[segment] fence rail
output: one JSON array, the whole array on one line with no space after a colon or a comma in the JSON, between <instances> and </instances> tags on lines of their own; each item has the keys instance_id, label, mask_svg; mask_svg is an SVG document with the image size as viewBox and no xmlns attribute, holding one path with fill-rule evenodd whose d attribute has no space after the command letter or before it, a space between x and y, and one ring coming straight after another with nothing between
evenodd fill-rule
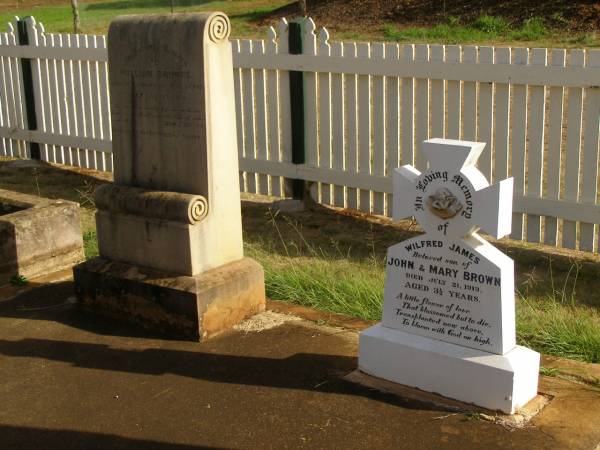
<instances>
[{"instance_id":1,"label":"fence rail","mask_svg":"<svg viewBox=\"0 0 600 450\"><path fill-rule=\"evenodd\" d=\"M407 163L425 169L418 143L433 136L487 142L478 166L491 182L512 176L516 179L512 238L598 252L600 209L598 202L598 163L600 112L600 50L533 49L474 46L347 42L330 41L327 29L318 30L310 18L303 23L303 54L289 54L289 25L283 19L276 30L269 27L266 40L232 40L241 186L244 191L279 196L286 190L286 179L301 179L313 182L312 193L322 203L382 214L390 214L391 186L388 176L393 168ZM30 17L26 21L29 45L20 45L15 22L0 37L0 154L28 157L30 142L39 142L44 160L103 170L112 170L106 39L102 36L49 34ZM290 94L290 71L303 72L305 164L292 164L292 104L295 100ZM31 60L38 129L29 128L24 100L22 64L25 59Z\"/></svg>"}]
</instances>

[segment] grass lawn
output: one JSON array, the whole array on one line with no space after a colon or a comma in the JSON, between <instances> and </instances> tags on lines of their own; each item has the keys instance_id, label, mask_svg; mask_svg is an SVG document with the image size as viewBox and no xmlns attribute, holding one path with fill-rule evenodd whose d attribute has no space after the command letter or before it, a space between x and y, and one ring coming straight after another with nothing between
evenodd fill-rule
<instances>
[{"instance_id":1,"label":"grass lawn","mask_svg":"<svg viewBox=\"0 0 600 450\"><path fill-rule=\"evenodd\" d=\"M258 260L265 268L267 292L269 298L291 302L324 310L372 320L380 320L383 295L385 253L388 247L417 233L408 220L394 225L389 219L316 206L312 210L291 214L276 214L261 197L244 196L242 208L246 254ZM591 362L600 363L600 258L595 255L503 240L495 243L516 261L517 330L519 342L547 354ZM7 160L0 159L0 188L77 201L82 204L82 223L88 258L98 255L91 193L97 184L110 180L110 175L81 169L68 170L54 166L35 168L6 168Z\"/></svg>"},{"instance_id":2,"label":"grass lawn","mask_svg":"<svg viewBox=\"0 0 600 450\"><path fill-rule=\"evenodd\" d=\"M355 19L346 23L344 17L335 16L335 1L322 21L317 20L317 26L327 26L333 39L391 41L416 43L421 42L451 44L473 43L539 47L600 47L600 41L595 32L567 30L567 25L559 20L560 15L547 20L540 17L531 17L518 25L500 16L483 14L475 19L463 19L450 15L426 26L407 23L400 24L382 20L361 23ZM293 2L283 0L174 0L176 12L219 10L228 14L232 22L232 37L266 37L266 26L276 24L280 16L285 15L290 19L297 15L291 6ZM80 13L82 32L93 34L106 34L110 21L121 14L166 13L171 12L171 0L80 0ZM21 7L16 8L17 0L0 0L0 22L6 23L17 15L21 17L31 15L44 24L47 31L63 33L72 32L72 15L69 1L49 0L45 2L33 0L20 0Z\"/></svg>"},{"instance_id":3,"label":"grass lawn","mask_svg":"<svg viewBox=\"0 0 600 450\"><path fill-rule=\"evenodd\" d=\"M259 27L251 23L252 20L285 4L285 0L219 0L215 1L199 0L176 0L175 12L208 11L222 11L229 15L232 25L232 36L240 37L260 35L264 27ZM96 1L80 1L80 16L82 32L90 34L106 34L111 21L119 15L128 14L143 14L170 13L170 0L118 0ZM0 5L0 23L7 23L15 16L23 17L28 16L34 16L37 21L44 24L46 31L58 33L72 33L73 29L70 1L65 1L60 4L53 4L46 6L25 6L19 9L15 9L13 4Z\"/></svg>"}]
</instances>

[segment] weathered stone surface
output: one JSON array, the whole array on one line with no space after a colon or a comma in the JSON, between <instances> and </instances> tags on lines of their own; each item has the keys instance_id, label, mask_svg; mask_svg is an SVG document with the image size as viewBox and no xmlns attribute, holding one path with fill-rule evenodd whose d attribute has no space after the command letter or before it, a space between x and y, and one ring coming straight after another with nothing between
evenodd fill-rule
<instances>
[{"instance_id":1,"label":"weathered stone surface","mask_svg":"<svg viewBox=\"0 0 600 450\"><path fill-rule=\"evenodd\" d=\"M137 323L172 336L204 339L228 329L245 318L263 310L265 302L264 275L261 266L243 255L231 44L228 40L230 23L222 12L158 16L128 16L117 19L110 25L108 45L115 181L115 185L102 187L96 194L98 210L96 217L100 257L74 269L78 300L84 308Z\"/></svg>"},{"instance_id":2,"label":"weathered stone surface","mask_svg":"<svg viewBox=\"0 0 600 450\"><path fill-rule=\"evenodd\" d=\"M136 186L144 189L200 195L207 199L209 212L202 222L189 228L189 244L199 250L187 252L191 258L183 274L194 275L243 257L233 76L231 45L228 39L230 27L228 18L223 13L202 13L146 16L125 16L117 19L110 26L108 42L115 183L119 185ZM97 226L101 257L148 266L167 271L181 271L181 265L168 249L168 241L164 245L154 242L146 247L147 262L138 258L134 246L141 244L132 234L144 234L147 222L139 221L137 226L123 214L112 214L110 221L100 218ZM161 227L179 233L177 225L170 221L161 221ZM117 238L121 245L103 244L113 238L115 232L126 233ZM143 217L153 217L149 210Z\"/></svg>"},{"instance_id":3,"label":"weathered stone surface","mask_svg":"<svg viewBox=\"0 0 600 450\"><path fill-rule=\"evenodd\" d=\"M11 212L0 215L0 285L7 283L14 275L21 275L27 278L68 268L84 259L82 235L80 225L79 204L67 201L47 199L0 189L0 204L4 205L3 209Z\"/></svg>"},{"instance_id":4,"label":"weathered stone surface","mask_svg":"<svg viewBox=\"0 0 600 450\"><path fill-rule=\"evenodd\" d=\"M245 318L264 310L265 304L264 273L261 266L249 257L233 262L192 277L175 275L133 265L97 258L75 267L74 274L78 301L82 308L115 318L139 324L143 327L176 337L200 340L208 338L228 329Z\"/></svg>"},{"instance_id":5,"label":"weathered stone surface","mask_svg":"<svg viewBox=\"0 0 600 450\"><path fill-rule=\"evenodd\" d=\"M203 220L208 212L207 200L201 196L183 193L148 190L135 187L117 185L113 183L106 183L96 188L94 195L94 201L97 209L118 214L128 214L162 220L171 221L194 225Z\"/></svg>"}]
</instances>

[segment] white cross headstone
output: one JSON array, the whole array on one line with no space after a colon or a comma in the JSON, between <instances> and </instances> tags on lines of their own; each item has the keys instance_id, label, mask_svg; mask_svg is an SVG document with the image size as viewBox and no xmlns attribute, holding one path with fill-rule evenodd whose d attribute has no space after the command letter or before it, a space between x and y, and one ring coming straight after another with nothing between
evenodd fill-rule
<instances>
[{"instance_id":1,"label":"white cross headstone","mask_svg":"<svg viewBox=\"0 0 600 450\"><path fill-rule=\"evenodd\" d=\"M360 338L359 368L369 374L495 410L511 413L536 396L540 354L515 344L514 264L511 259L486 241L476 232L480 229L499 239L511 232L513 179L507 179L491 186L475 164L485 145L481 143L440 139L431 139L423 143L422 149L430 167L422 173L408 165L395 170L393 177L393 217L397 219L413 216L426 233L388 248L382 323L363 331Z\"/></svg>"}]
</instances>

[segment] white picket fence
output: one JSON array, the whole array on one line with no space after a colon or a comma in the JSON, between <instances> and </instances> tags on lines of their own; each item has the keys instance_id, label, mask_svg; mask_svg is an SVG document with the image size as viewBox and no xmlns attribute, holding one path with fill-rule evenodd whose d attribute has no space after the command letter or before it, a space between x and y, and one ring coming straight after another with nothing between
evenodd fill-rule
<instances>
[{"instance_id":1,"label":"white picket fence","mask_svg":"<svg viewBox=\"0 0 600 450\"><path fill-rule=\"evenodd\" d=\"M330 42L326 29L317 30L312 20L306 22L303 55L291 55L288 51L288 25L284 19L277 29L269 28L266 40L232 40L242 190L282 196L285 179L302 179L314 182L313 193L323 203L381 214L390 214L391 169L409 163L421 169L427 167L417 144L432 136L487 142L478 166L491 181L515 177L515 195L512 238L598 253L600 210L598 202L598 162L600 114L600 50L525 49L481 46L401 45L393 43ZM43 160L111 171L111 142L105 36L45 34L43 26L29 19L30 46L18 46L13 24L0 37L0 138L0 154L27 157L27 142L40 142ZM306 164L292 164L289 70L304 72ZM32 58L38 130L28 130L24 110L19 58Z\"/></svg>"}]
</instances>

